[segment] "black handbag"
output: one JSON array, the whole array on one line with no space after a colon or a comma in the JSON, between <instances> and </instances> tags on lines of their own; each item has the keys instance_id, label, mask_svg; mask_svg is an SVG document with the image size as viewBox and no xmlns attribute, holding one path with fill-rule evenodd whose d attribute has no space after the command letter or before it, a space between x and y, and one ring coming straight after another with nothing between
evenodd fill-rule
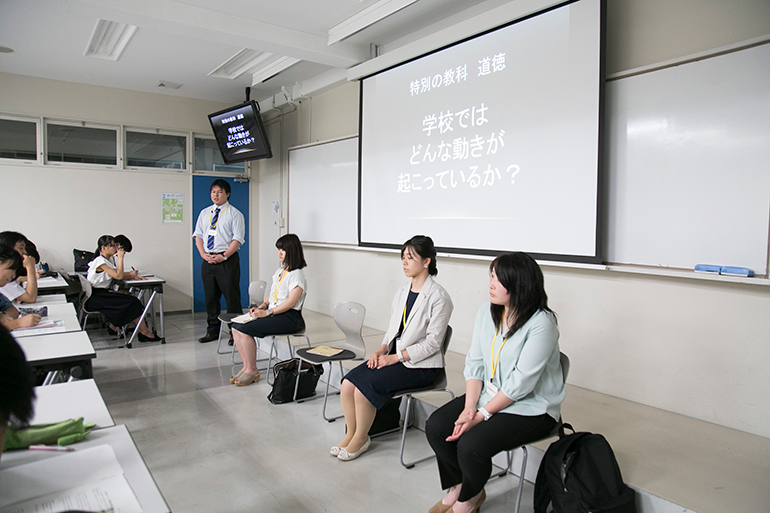
<instances>
[{"instance_id":1,"label":"black handbag","mask_svg":"<svg viewBox=\"0 0 770 513\"><path fill-rule=\"evenodd\" d=\"M88 272L88 263L94 259L94 253L89 251L73 249L74 263L74 268L76 272Z\"/></svg>"},{"instance_id":2,"label":"black handbag","mask_svg":"<svg viewBox=\"0 0 770 513\"><path fill-rule=\"evenodd\" d=\"M272 391L267 397L270 402L274 404L282 404L294 401L294 392L297 381L298 363L298 359L281 361L273 367L274 378ZM299 385L297 393L297 399L304 399L315 395L315 390L320 377L323 373L323 366L310 364L309 362L302 361L299 380Z\"/></svg>"}]
</instances>

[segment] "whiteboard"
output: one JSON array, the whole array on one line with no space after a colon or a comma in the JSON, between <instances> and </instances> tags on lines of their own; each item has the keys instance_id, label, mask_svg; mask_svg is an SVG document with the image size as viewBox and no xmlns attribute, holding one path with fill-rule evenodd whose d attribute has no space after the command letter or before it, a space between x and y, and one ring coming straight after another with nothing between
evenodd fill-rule
<instances>
[{"instance_id":1,"label":"whiteboard","mask_svg":"<svg viewBox=\"0 0 770 513\"><path fill-rule=\"evenodd\" d=\"M691 269L698 263L749 267L759 274L767 274L770 215L770 44L606 83L607 135L606 209L606 258L608 262Z\"/></svg>"},{"instance_id":2,"label":"whiteboard","mask_svg":"<svg viewBox=\"0 0 770 513\"><path fill-rule=\"evenodd\" d=\"M321 143L315 145L289 149L289 190L288 221L289 231L296 234L303 242L350 244L358 244L358 136L345 139Z\"/></svg>"}]
</instances>

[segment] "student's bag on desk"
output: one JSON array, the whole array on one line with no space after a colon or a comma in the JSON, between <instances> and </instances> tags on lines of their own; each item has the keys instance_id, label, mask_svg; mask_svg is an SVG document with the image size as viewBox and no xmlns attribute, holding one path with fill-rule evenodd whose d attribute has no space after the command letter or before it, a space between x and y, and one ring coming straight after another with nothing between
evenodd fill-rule
<instances>
[{"instance_id":1,"label":"student's bag on desk","mask_svg":"<svg viewBox=\"0 0 770 513\"><path fill-rule=\"evenodd\" d=\"M298 363L298 359L291 359L277 363L273 368L274 378L272 391L268 396L268 400L274 404L281 404L294 401L294 392L297 381ZM297 392L297 399L303 399L315 395L315 390L320 377L324 373L322 365L315 365L302 361L301 367L299 371L299 384Z\"/></svg>"},{"instance_id":2,"label":"student's bag on desk","mask_svg":"<svg viewBox=\"0 0 770 513\"><path fill-rule=\"evenodd\" d=\"M602 435L586 432L575 432L571 425L565 424L559 429L559 440L551 444L543 457L536 479L534 497L534 513L546 513L548 504L552 503L554 513L636 513L635 492L623 482L619 466L610 445ZM564 427L573 430L573 434L565 435Z\"/></svg>"}]
</instances>

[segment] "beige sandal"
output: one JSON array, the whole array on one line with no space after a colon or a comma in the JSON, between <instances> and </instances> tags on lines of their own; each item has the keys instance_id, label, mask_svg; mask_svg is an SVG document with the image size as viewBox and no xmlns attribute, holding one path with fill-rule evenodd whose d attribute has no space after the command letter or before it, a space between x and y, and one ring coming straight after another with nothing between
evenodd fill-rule
<instances>
[{"instance_id":1,"label":"beige sandal","mask_svg":"<svg viewBox=\"0 0 770 513\"><path fill-rule=\"evenodd\" d=\"M242 372L240 376L235 380L234 384L237 386L246 386L256 382L260 380L260 374L257 370L256 374L252 374L244 372Z\"/></svg>"},{"instance_id":2,"label":"beige sandal","mask_svg":"<svg viewBox=\"0 0 770 513\"><path fill-rule=\"evenodd\" d=\"M242 375L244 371L242 370L235 374L237 375L231 376L229 380L231 384L235 384L235 383L238 379Z\"/></svg>"}]
</instances>

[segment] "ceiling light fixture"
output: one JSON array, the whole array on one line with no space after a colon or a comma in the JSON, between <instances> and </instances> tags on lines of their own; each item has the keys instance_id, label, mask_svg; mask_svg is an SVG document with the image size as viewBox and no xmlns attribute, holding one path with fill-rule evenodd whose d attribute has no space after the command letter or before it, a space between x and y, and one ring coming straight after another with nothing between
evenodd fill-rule
<instances>
[{"instance_id":1,"label":"ceiling light fixture","mask_svg":"<svg viewBox=\"0 0 770 513\"><path fill-rule=\"evenodd\" d=\"M252 86L256 86L281 72L298 63L300 59L283 56L278 58L252 74Z\"/></svg>"},{"instance_id":2,"label":"ceiling light fixture","mask_svg":"<svg viewBox=\"0 0 770 513\"><path fill-rule=\"evenodd\" d=\"M230 58L208 74L210 76L232 80L251 70L261 63L273 56L272 53L256 51L248 48L244 48Z\"/></svg>"},{"instance_id":3,"label":"ceiling light fixture","mask_svg":"<svg viewBox=\"0 0 770 513\"><path fill-rule=\"evenodd\" d=\"M328 30L329 32L328 46L336 43L355 34L410 5L419 0L381 0Z\"/></svg>"},{"instance_id":4,"label":"ceiling light fixture","mask_svg":"<svg viewBox=\"0 0 770 513\"><path fill-rule=\"evenodd\" d=\"M117 61L121 56L126 47L137 30L137 26L129 25L106 20L99 19L97 22L86 49L84 55L109 60Z\"/></svg>"}]
</instances>

